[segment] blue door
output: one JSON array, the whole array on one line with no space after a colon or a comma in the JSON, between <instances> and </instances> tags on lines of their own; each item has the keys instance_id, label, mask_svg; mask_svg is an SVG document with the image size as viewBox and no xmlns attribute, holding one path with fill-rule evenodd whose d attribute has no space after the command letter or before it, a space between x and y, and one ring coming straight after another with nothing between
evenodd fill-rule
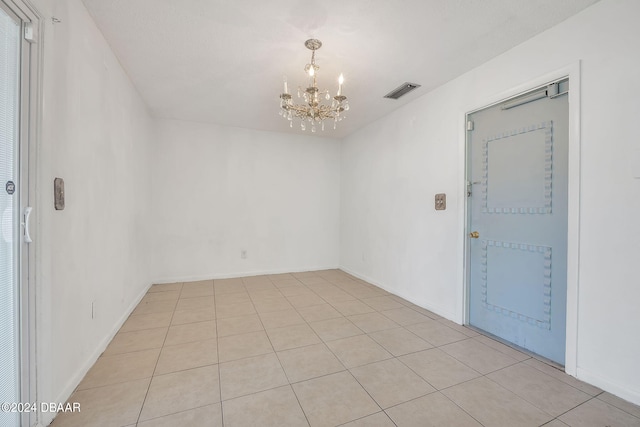
<instances>
[{"instance_id":1,"label":"blue door","mask_svg":"<svg viewBox=\"0 0 640 427\"><path fill-rule=\"evenodd\" d=\"M567 249L568 129L568 97L561 93L569 88L567 80L469 115L467 142L467 159L469 187L469 323L496 336L563 365L565 358Z\"/></svg>"}]
</instances>

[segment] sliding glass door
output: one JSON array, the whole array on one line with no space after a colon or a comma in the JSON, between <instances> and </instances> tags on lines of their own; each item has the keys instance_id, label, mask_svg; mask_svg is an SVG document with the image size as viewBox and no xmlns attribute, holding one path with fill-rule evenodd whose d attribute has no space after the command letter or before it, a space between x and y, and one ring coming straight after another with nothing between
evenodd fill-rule
<instances>
[{"instance_id":1,"label":"sliding glass door","mask_svg":"<svg viewBox=\"0 0 640 427\"><path fill-rule=\"evenodd\" d=\"M21 401L21 389L20 290L21 286L20 259L22 237L21 232L20 168L21 52L21 21L4 4L0 3L0 60L0 210L1 220L0 253L0 402L16 403ZM20 426L20 414L2 409L0 413L0 426Z\"/></svg>"}]
</instances>

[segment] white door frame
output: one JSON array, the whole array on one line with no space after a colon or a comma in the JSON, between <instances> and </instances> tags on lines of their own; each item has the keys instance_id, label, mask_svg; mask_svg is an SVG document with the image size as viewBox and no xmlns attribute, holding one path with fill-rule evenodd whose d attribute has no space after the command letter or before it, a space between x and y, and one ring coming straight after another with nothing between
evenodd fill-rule
<instances>
[{"instance_id":1,"label":"white door frame","mask_svg":"<svg viewBox=\"0 0 640 427\"><path fill-rule=\"evenodd\" d=\"M467 236L470 231L468 226L469 214L469 199L467 195L467 137L466 124L468 115L544 85L549 82L569 77L569 124L568 159L568 219L567 242L567 292L566 327L565 372L576 377L577 365L578 324L580 212L580 103L581 84L580 79L580 61L567 66L511 88L506 88L501 92L484 100L478 104L469 106L460 115L460 146L461 154L460 195L465 200L460 200L461 212L461 223L459 227L462 232L460 238L460 246L462 254L462 262L458 270L462 272L460 282L462 298L459 299L457 312L463 324L469 324L469 294L470 290L469 269L469 240Z\"/></svg>"},{"instance_id":2,"label":"white door frame","mask_svg":"<svg viewBox=\"0 0 640 427\"><path fill-rule=\"evenodd\" d=\"M37 253L40 248L38 241L38 220L39 216L37 200L38 156L39 150L42 110L42 71L44 19L29 0L0 0L24 22L31 22L33 30L33 39L28 49L22 49L21 67L28 67L27 71L21 69L20 124L20 163L21 205L31 206L33 210L30 219L29 231L33 242L24 246L21 252L21 260L26 254L28 262L26 267L20 264L20 334L22 402L39 403L37 367L37 318L36 293L38 288L36 282L36 271ZM41 417L39 404L35 413L23 413L21 420L23 425L38 425ZM25 212L21 211L21 221ZM21 227L20 234L25 230Z\"/></svg>"}]
</instances>

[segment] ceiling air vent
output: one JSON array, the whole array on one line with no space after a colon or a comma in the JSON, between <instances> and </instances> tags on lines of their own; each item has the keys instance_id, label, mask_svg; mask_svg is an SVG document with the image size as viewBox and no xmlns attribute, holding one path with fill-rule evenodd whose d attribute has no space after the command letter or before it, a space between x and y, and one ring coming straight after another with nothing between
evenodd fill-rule
<instances>
[{"instance_id":1,"label":"ceiling air vent","mask_svg":"<svg viewBox=\"0 0 640 427\"><path fill-rule=\"evenodd\" d=\"M419 88L422 85L406 82L401 85L384 96L384 98L397 99L410 92L415 89Z\"/></svg>"}]
</instances>

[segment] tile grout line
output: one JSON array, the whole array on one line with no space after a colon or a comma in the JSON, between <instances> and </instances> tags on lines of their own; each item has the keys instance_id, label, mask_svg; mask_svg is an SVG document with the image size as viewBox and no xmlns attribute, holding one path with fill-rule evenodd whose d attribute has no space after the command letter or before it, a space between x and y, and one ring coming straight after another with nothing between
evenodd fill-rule
<instances>
[{"instance_id":1,"label":"tile grout line","mask_svg":"<svg viewBox=\"0 0 640 427\"><path fill-rule=\"evenodd\" d=\"M308 424L310 425L309 419L294 389L294 385L319 378L327 377L341 372L347 371L360 387L378 407L382 413L396 425L386 411L397 406L405 404L432 394L437 393L443 396L451 402L465 414L482 425L479 421L475 419L472 415L445 394L443 392L446 390L472 382L480 378L484 378L511 395L528 404L542 413L552 417L552 418L541 425L546 425L556 420L562 422L559 418L596 399L602 403L612 407L634 418L640 419L637 415L619 407L618 405L606 401L601 398L606 392L601 391L595 393L584 391L579 387L579 383L576 385L564 380L562 375L557 377L545 371L541 365L537 366L526 362L533 360L542 361L529 355L526 359L521 360L517 355L513 355L503 349L494 347L489 343L485 343L481 337L494 341L500 344L506 345L484 334L470 335L450 326L443 321L447 319L435 319L416 309L393 298L392 300L400 303L403 307L396 307L395 309L402 309L407 308L429 319L418 322L405 324L399 324L395 327L367 332L352 321L348 316L354 316L370 314L374 314L381 315L393 322L397 322L383 313L384 311L395 310L393 308L389 309L384 307L384 303L380 300L384 309L378 309L366 303L364 300L368 299L388 297L393 295L386 291L380 295L375 295L368 294L369 287L357 280L352 280L346 272L344 278L336 276L316 274L299 278L290 273L293 278L291 281L296 283L304 287L305 291L302 295L315 296L325 303L301 307L293 304L289 298L297 296L297 294L287 296L281 291L288 286L285 286L281 288L276 285L277 280L273 279L268 275L263 275L262 280L250 283L251 292L247 287L246 277L240 279L244 290L254 311L253 315L257 317L264 333L269 341L272 351L276 356L277 360L287 382L288 387L293 393L299 406L303 413ZM308 344L280 350L280 352L290 351L318 345L321 344L328 350L344 369L338 372L333 372L302 380L292 383L284 367L283 363L265 326L263 319L263 315L273 313L278 313L290 310L294 311L301 319L301 323L294 323L293 325L279 326L277 328L285 328L300 325L304 325L311 329L314 335L321 340L319 343ZM566 410L557 416L553 416L521 394L506 387L489 377L491 375L513 367L518 365L522 365L530 369L533 368L551 381L561 383L589 397L586 400ZM428 384L435 390L433 391L397 404L384 409L355 376L352 370L362 367L386 361L390 361L394 359L397 360L410 371ZM440 390L436 389L429 381L399 358L414 354L435 349L439 350L446 356L477 373L480 376L445 387ZM326 344L339 340L362 336L363 334L390 354L390 358L369 362L348 368L344 364L337 356L337 354ZM469 365L443 349L444 347L472 339L475 344L488 351L494 351L515 360L515 362L486 373L479 372ZM345 319L358 330L362 332L361 334L334 339L327 341L320 337L311 324L301 313L304 309L325 304L339 314L339 317L319 320L313 322L319 322L336 319ZM408 332L433 347L398 355L392 353L370 335L387 330L401 330ZM436 321L441 326L466 336L464 338L445 343L438 346L434 345L428 340L407 328L422 323L430 323L430 321ZM166 345L168 337L168 333L174 325L172 324L183 293L185 289L185 283L180 281L180 290L178 293L178 299L174 302L169 323L152 372L142 402L135 425L148 421L140 419L150 392L150 388L155 378L161 374L156 375L157 369L159 362L166 347L171 347ZM217 304L215 280L211 279L213 287L213 303L214 315L218 378L218 385L220 396L220 410L223 426L224 424L224 416L222 392L222 382L220 364L220 351L218 329ZM262 303L270 298L272 294L261 292L261 287L268 285L273 286L276 295L275 298L283 298L291 307L272 311L266 311L263 313L257 310L257 301L262 308ZM372 312L345 315L333 304L347 303L351 302L360 303L372 309ZM261 393L283 387L282 385L238 396L226 400L231 400ZM145 349L138 350L106 355L108 357L137 353L157 349L159 348L155 348ZM163 417L184 412L207 406L207 404L152 418L151 419L163 418ZM378 414L380 412L376 412L348 421L340 425L346 424ZM155 329L162 329L154 326L137 330L127 331L123 332L124 334ZM332 292L323 292L324 288L331 290L330 286L336 289L337 301L331 298ZM337 293L338 290L354 298L341 301L338 299L343 297ZM183 369L174 372L182 372L188 370L200 368L200 366ZM189 322L184 325L192 325L202 323L206 321L198 321L194 322ZM250 358L256 356L248 356L228 361L229 362ZM161 290L152 293L156 294L160 292L174 292L169 290ZM324 293L333 303L323 297L320 293ZM171 300L158 300L150 302L166 302ZM101 386L86 388L85 390L89 390L101 387ZM153 314L157 312L141 313L140 315ZM241 335L245 332L228 335L231 336ZM507 346L510 349L519 353L526 354ZM304 298L300 299L299 304L304 304ZM194 340L187 343L203 341L204 340ZM277 322L277 315L275 315L273 321ZM369 295L363 298L356 295ZM309 285L301 280L311 282ZM560 370L558 370L559 374L565 374ZM123 381L115 384L120 384L128 381ZM245 315L230 317L244 317ZM507 385L512 386L511 381ZM575 379L573 377L567 377L570 379ZM170 313L168 312L158 312L159 313ZM306 294L307 290L311 294ZM197 296L192 298L197 300ZM483 369L483 364L479 366ZM249 279L254 276L248 276ZM558 409L564 409L563 406ZM367 327L368 323L363 326ZM186 343L174 344L179 345ZM350 279L351 283L347 283ZM347 291L348 288L351 292ZM135 315L131 314L130 317Z\"/></svg>"},{"instance_id":2,"label":"tile grout line","mask_svg":"<svg viewBox=\"0 0 640 427\"><path fill-rule=\"evenodd\" d=\"M390 420L390 418L384 410L368 391L353 374L350 369L340 359L331 348L327 345L327 341L321 338L320 338L325 347L331 352L338 362L342 364L345 369L349 374L358 384L362 389L376 405L380 408L381 412L385 414ZM365 332L349 319L332 304L327 301L328 304L334 308L337 312L341 313L343 318L350 322L354 326L358 329L362 331L364 335L368 337L368 334ZM353 421L373 415L379 412L374 412L376 413L366 415L362 417L358 418L354 420L350 420L342 424L343 425ZM356 297L355 301L359 301L368 306L367 304L361 301ZM335 373L331 374L327 374L322 376L327 376L335 374ZM347 338L351 337L345 337L343 338L338 338L337 340ZM397 426L397 424L392 420L391 420L393 424ZM308 326L312 328L308 321ZM374 309L377 314L377 311L372 307L370 308ZM368 338L375 342L372 338ZM322 296L318 295L323 300ZM335 341L335 340L331 340L328 342ZM384 359L386 360L392 360L391 359ZM361 336L360 334L355 336ZM392 358L396 357L392 355ZM370 363L376 363L375 361ZM344 370L339 372L345 372ZM363 314L368 314L366 313L360 313Z\"/></svg>"},{"instance_id":3,"label":"tile grout line","mask_svg":"<svg viewBox=\"0 0 640 427\"><path fill-rule=\"evenodd\" d=\"M182 343L166 346L165 346L166 340L168 336L168 331L166 336L165 334L165 339L161 348L159 349L161 350L152 375L151 380L156 377L155 372L160 359L160 355L162 354L162 350L166 347L170 347L183 345L206 340L201 340L189 341ZM187 409L151 418L148 420L141 420L144 422L155 419L163 418L172 415L208 406L211 404L207 404ZM169 375L175 373L198 369L204 367L213 365L212 363L207 365L199 366L176 370L176 371L167 372L163 374L158 374L157 376ZM203 323L207 321L203 321L191 322L183 324L172 325L173 315L177 311L182 311L180 310L173 310L168 330L169 329L173 326L194 325L192 324ZM182 294L182 289L184 289L184 282L182 282L182 287L180 293L176 302L176 308L179 303L180 299L180 295ZM145 399L143 402L143 408L151 385L151 382L145 395ZM138 417L140 417L142 412L142 407ZM141 422L138 418L136 425ZM216 331L216 343L217 341L217 329ZM215 312L215 302L214 304L214 314ZM214 324L217 326L216 322L214 320ZM183 299L190 299L188 298L181 298Z\"/></svg>"},{"instance_id":4,"label":"tile grout line","mask_svg":"<svg viewBox=\"0 0 640 427\"><path fill-rule=\"evenodd\" d=\"M557 417L547 412L541 408L533 402L517 393L507 388L501 384L495 381L488 377L489 374L496 372L500 370L513 366L517 365L513 364L508 366L507 366L498 370L490 372L486 374L482 374L482 378L484 378L489 381L495 384L502 389L512 394L530 405L536 409L549 416L552 417L549 421L545 422L545 424L551 421ZM518 364L523 362L518 362Z\"/></svg>"},{"instance_id":5,"label":"tile grout line","mask_svg":"<svg viewBox=\"0 0 640 427\"><path fill-rule=\"evenodd\" d=\"M480 424L480 425L485 426L483 423L467 411L446 395L445 394L438 391L441 395L457 407L471 418Z\"/></svg>"},{"instance_id":6,"label":"tile grout line","mask_svg":"<svg viewBox=\"0 0 640 427\"><path fill-rule=\"evenodd\" d=\"M256 310L256 315L262 326L264 332L268 339L273 351L284 374L288 384L287 384L293 393L303 413L308 424L310 424L306 414L303 409L296 394L292 387L292 384L284 368L276 350L264 324L263 320L260 313ZM264 390L237 397L243 397L252 395L260 393L265 391L274 390L284 386L277 386ZM290 303L285 295L281 293L279 288L278 288L269 277L269 280L271 283L281 295L284 298ZM255 304L253 304L253 297L249 291L248 293L255 310ZM283 310L277 310L276 312L289 310L288 308ZM240 360L245 359L250 357L243 358L237 359L235 360ZM304 286L303 283L296 279L300 283ZM295 307L292 304L292 306L295 311Z\"/></svg>"},{"instance_id":7,"label":"tile grout line","mask_svg":"<svg viewBox=\"0 0 640 427\"><path fill-rule=\"evenodd\" d=\"M561 419L560 421L560 417L574 410L579 407L584 405L593 400L597 398L597 396L590 396L590 398L583 402L579 404L572 408L571 408L560 414L548 422L554 421L552 420L557 420L564 423Z\"/></svg>"},{"instance_id":8,"label":"tile grout line","mask_svg":"<svg viewBox=\"0 0 640 427\"><path fill-rule=\"evenodd\" d=\"M278 353L273 346L273 345L262 320L260 313L257 313L259 319L270 342L284 374L287 379L289 387L291 388L295 395L299 405L303 412L303 413L309 424L309 421L305 412L301 405L297 395L293 389L292 384L280 360ZM296 382L297 383L307 381L312 379L319 378L335 374L336 373L329 373L331 374L327 374L321 375L317 377L307 379ZM327 346L325 341L319 337L318 337L321 341L321 343L311 344L309 346L313 345L322 344L333 354L333 351ZM338 372L349 372L349 373L353 378L353 374L343 365L343 363L334 355L340 364L341 363L345 369ZM272 390L280 387L282 386L277 386L279 387L274 387L267 390L251 393L243 396L247 396L265 391ZM299 348L308 347L306 346L301 346L299 347L295 347L291 349L281 350L284 351L291 350ZM369 394L363 386L359 383L355 377L354 378L367 394ZM302 282L301 282L304 287L305 285L305 287L313 292L308 286ZM300 315L296 307L292 305L293 309ZM307 325L307 326L311 327L304 317L303 319ZM375 400L369 395L375 403L379 406ZM319 295L317 296L319 297L325 301L327 301ZM313 328L311 328L316 335L317 337L317 334ZM342 315L341 317L346 319L346 316ZM360 334L356 336L361 336L362 334ZM286 311L284 310L278 310L281 311ZM283 295L283 297L285 297L286 298L287 297ZM357 328L355 324L353 325ZM366 333L362 333L365 335L366 335ZM253 300L253 297L250 298ZM327 303L331 305L331 304L327 302ZM381 411L383 411L381 407ZM255 309L255 304L254 307ZM371 415L373 414L368 414Z\"/></svg>"},{"instance_id":9,"label":"tile grout line","mask_svg":"<svg viewBox=\"0 0 640 427\"><path fill-rule=\"evenodd\" d=\"M261 331L253 331L256 332L263 332L269 341L274 354L276 353L270 338L267 333L259 313L258 312L253 301L253 297L251 296L251 292L246 289L246 285L242 279L243 286L247 292L251 304L255 312L255 314L263 328ZM253 357L268 355L270 353L265 353L252 356L247 356L223 362L218 361L218 369L220 373L220 365L223 363L229 363L234 362L240 360L249 359ZM281 386L277 386L269 389L246 394L247 395L238 396L225 400L232 400L241 397L249 396L255 394L265 391L272 390ZM224 400L222 396L221 386L222 382L221 376L219 374L220 384L220 391L221 405ZM242 335L245 333L237 333L239 334L230 335L228 336L232 336ZM216 336L217 334L217 316L216 318ZM231 316L234 317L245 317L243 316ZM219 354L219 346L217 346L218 350L218 356ZM285 372L285 376L288 382L288 379ZM254 314L250 314L245 316L254 315ZM284 370L281 365L281 367L284 373ZM226 336L222 338L226 338Z\"/></svg>"},{"instance_id":10,"label":"tile grout line","mask_svg":"<svg viewBox=\"0 0 640 427\"><path fill-rule=\"evenodd\" d=\"M360 328L349 319L347 315L344 314L339 310L330 302L324 299L321 295L316 292L303 282L301 282L304 286L332 307L332 308L340 313L342 318L346 319L348 321L363 332L364 335L368 336L369 334ZM359 314L364 314L377 313L382 315L386 318L394 322L396 322L395 321L387 316L378 309L367 304L360 298L352 294L351 294L343 289L340 290L342 290L355 298L354 300L345 300L348 301L356 301L364 304L371 308L374 311L366 313L361 313ZM378 404L377 403L365 388L360 383L353 375L350 369L345 367L346 369L351 375L372 399L376 404ZM428 384L433 387L435 391L439 391L436 388L431 385L428 381L417 374L417 373L407 366L408 370L409 369L421 378ZM271 340L267 332L267 330L263 323L261 318L260 313L257 313L263 327L267 336L271 342ZM332 349L325 344L328 342L323 339L321 339L322 343L332 352L337 359L337 355L331 350ZM292 306L295 311L300 315L300 314L297 307L290 302L287 297L283 295L284 298L287 299ZM465 340L474 338L474 336L471 336L463 334L466 337L462 339L454 342L464 341ZM407 328L405 327L409 325L403 325L399 324L398 323L397 328L402 328L412 333L410 330L406 329ZM408 308L415 312L419 314L424 315L424 314L417 311L410 307L405 306L403 307L397 307L400 308ZM485 344L481 342L478 343L480 344L491 349L501 353L505 354L496 349L494 349ZM398 359L398 357L391 354L391 358L384 360ZM442 326L448 328L446 329L450 329L454 330L456 329L451 328L447 325L441 323ZM357 367L364 366L374 363L378 363L376 362L372 362L362 365L360 365ZM424 338L419 337L429 344L429 345L433 345L434 344L427 342L429 341L422 339ZM311 326L307 320L303 318L308 326ZM451 343L443 344L443 346L446 345L454 343L452 341ZM424 316L431 320L435 320L436 319L432 319L427 316ZM280 361L279 357L276 351L276 358L277 356L279 361ZM288 380L288 376L285 370L285 375ZM417 323L413 323L411 324L424 323L422 322L415 322ZM469 366L460 361L458 361L466 366ZM284 368L280 362L281 366L284 372ZM400 362L405 366L406 366L401 360ZM482 374L478 372L481 376L486 376ZM383 410L381 406L380 408L384 413L384 408ZM475 371L476 370L470 367L469 368ZM300 347L295 347L298 348L304 347L306 346L302 346ZM335 340L330 340L329 342L333 341L337 341ZM379 345L381 345L374 340L372 341L376 342ZM434 346L433 348L440 348L435 346ZM358 315L358 313L354 314L351 315ZM331 374L325 374L327 375L322 376L327 376ZM448 355L452 358L454 356ZM515 362L519 364L520 361ZM272 347L273 347L273 343L271 343ZM291 383L289 380L289 384L291 385ZM280 311L285 311L283 310L277 310ZM386 295L381 295L384 296L388 296ZM253 300L253 297L250 298ZM370 297L373 298L377 298L375 297ZM275 347L274 346L274 351L275 351ZM323 377L319 376L318 378ZM356 336L360 336L362 335L358 335ZM288 349L286 350L290 350L292 349ZM447 353L445 352L445 354L449 354ZM371 339L373 338L368 337ZM330 280L329 283L331 283ZM333 282L332 285L334 285ZM345 337L348 338L350 337ZM513 365L508 365L511 366ZM299 381L302 382L304 381Z\"/></svg>"},{"instance_id":11,"label":"tile grout line","mask_svg":"<svg viewBox=\"0 0 640 427\"><path fill-rule=\"evenodd\" d=\"M640 417L625 410L611 403L602 400L602 399L598 398L606 392L603 391L593 396L590 395L590 398L585 401L566 411L556 417L555 419L560 419L558 418L573 410L594 400L598 400L603 403L607 405L611 406L625 413L626 414L631 416L640 420ZM561 421L563 420L558 420Z\"/></svg>"},{"instance_id":12,"label":"tile grout line","mask_svg":"<svg viewBox=\"0 0 640 427\"><path fill-rule=\"evenodd\" d=\"M562 376L566 376L576 381L581 382L582 381L561 371L554 367L545 363L534 357L530 357L530 358L523 361L523 363L532 368L556 380L561 382L566 385L570 386L577 390L590 396L591 397L598 397L605 392L601 390L594 395L579 388L568 382L564 381L561 379L549 374L541 369L535 366L529 364L525 362L533 360L537 361L557 370ZM591 387L596 387L589 385L591 384L583 383Z\"/></svg>"},{"instance_id":13,"label":"tile grout line","mask_svg":"<svg viewBox=\"0 0 640 427\"><path fill-rule=\"evenodd\" d=\"M271 340L271 338L267 332L264 323L259 313L258 317L264 329L268 339L274 351L274 353L282 371L284 374L288 384L289 388L295 397L300 409L302 412L309 427L311 425L308 416L303 407L300 401L298 396L295 391L289 378L289 376L283 366L277 351L275 349ZM299 314L294 306L294 310ZM273 283L269 277L269 280Z\"/></svg>"},{"instance_id":14,"label":"tile grout line","mask_svg":"<svg viewBox=\"0 0 640 427\"><path fill-rule=\"evenodd\" d=\"M639 411L638 415L632 413L610 402L601 399L600 396L601 396L608 392L602 391L593 397L608 405L612 406L640 420L640 413ZM613 395L611 396L613 396L617 398L617 396ZM633 403L629 402L627 403L629 403L633 405ZM620 398L617 399L622 399L624 402L624 399Z\"/></svg>"},{"instance_id":15,"label":"tile grout line","mask_svg":"<svg viewBox=\"0 0 640 427\"><path fill-rule=\"evenodd\" d=\"M181 294L184 287L184 283L180 281L181 285L180 291L178 295L178 299L176 300L169 324L169 326L166 333L155 364L146 392L135 423L136 427L140 422L140 418L144 408L153 380L164 346L170 329L172 320L175 313L175 309L177 306Z\"/></svg>"},{"instance_id":16,"label":"tile grout line","mask_svg":"<svg viewBox=\"0 0 640 427\"><path fill-rule=\"evenodd\" d=\"M596 398L603 393L600 393L594 396L593 396L554 377L542 371L538 370L544 377L548 377L552 382L558 382L562 384L573 388L577 391L590 397L588 399L570 408L559 415L552 418L555 419L592 400ZM515 364L496 370L482 376L487 378L487 380L491 381L497 384L506 390L510 392L524 400L530 404L543 412L548 413L542 408L541 408L524 396L517 392L509 389L497 382L488 377L488 375L498 372L517 365ZM535 369L535 368L523 362L530 359L525 359L517 364L522 364L531 368ZM548 414L552 416L552 414Z\"/></svg>"},{"instance_id":17,"label":"tile grout line","mask_svg":"<svg viewBox=\"0 0 640 427\"><path fill-rule=\"evenodd\" d=\"M479 377L472 378L468 380L462 381L453 385L439 389L432 384L425 378L408 365L402 360L397 356L398 361L408 368L410 370L415 373L418 377L422 378L428 384L436 390L432 393L428 393L424 395L399 404L393 406L398 406L411 401L416 400L423 397L434 393L438 393L450 401L457 407L481 425L484 426L481 422L474 417L463 408L456 403L456 402L452 400L441 391L464 384L475 380L479 378L484 377L484 375L472 368L465 365L467 367L480 375ZM427 351L437 349L440 347L435 346L430 349L422 350L423 351ZM442 352L444 353L448 355L447 352ZM454 357L452 356L449 355L450 357ZM445 326L447 325L442 325ZM446 345L448 344L443 344ZM413 352L416 353L418 352ZM386 409L385 412L386 414Z\"/></svg>"},{"instance_id":18,"label":"tile grout line","mask_svg":"<svg viewBox=\"0 0 640 427\"><path fill-rule=\"evenodd\" d=\"M368 417L373 416L377 414L382 414L390 420L395 427L398 427L397 423L387 414L386 414L385 410L381 410L381 411L361 417L355 419L338 425L335 427L342 427L354 422L362 420Z\"/></svg>"},{"instance_id":19,"label":"tile grout line","mask_svg":"<svg viewBox=\"0 0 640 427\"><path fill-rule=\"evenodd\" d=\"M327 341L320 337L322 343L333 355L338 361L345 369L345 371L339 371L342 372L348 372L351 377L358 383L362 389L369 397L380 409L384 414L384 410L374 398L370 394L366 389L358 380L353 374L348 367L344 364L331 348L327 345ZM313 292L335 310L342 315L341 317L349 322L363 333L355 336L368 335L363 330L356 325L345 315L330 302L328 301L319 294L311 289L309 289ZM374 412L376 413L366 415L362 417L358 418L354 420L350 420L340 425L343 425L353 421L373 415L379 412ZM348 301L356 301L363 302L360 299L351 294L349 294L355 298L354 300L345 300ZM335 374L337 373L330 373L332 374L326 374L315 378L319 378ZM344 337L333 340L329 340L329 342L338 340L340 339L349 338L351 337ZM317 334L308 321L307 325ZM305 380L299 382L309 381L310 379ZM342 289L340 289L344 292L349 293ZM365 312L360 314L366 314ZM331 320L330 318L325 320ZM392 421L395 426L395 422ZM306 321L306 319L302 318Z\"/></svg>"},{"instance_id":20,"label":"tile grout line","mask_svg":"<svg viewBox=\"0 0 640 427\"><path fill-rule=\"evenodd\" d=\"M448 345L461 342L469 339L473 339L473 337L468 337L465 339L445 344L436 348L453 358L460 363L466 366L481 375L481 376L458 383L442 389L443 390L476 380L479 378L485 378L506 391L518 397L533 407L550 416L553 417L553 415L548 413L543 409L539 407L534 403L514 391L510 390L488 377L490 374L524 363L527 359L514 363L484 374L480 372L454 356L443 350L440 348ZM502 354L504 353L477 340L474 341L492 350L497 351ZM552 379L554 378L546 374L544 374ZM552 421L555 417L548 421Z\"/></svg>"},{"instance_id":21,"label":"tile grout line","mask_svg":"<svg viewBox=\"0 0 640 427\"><path fill-rule=\"evenodd\" d=\"M216 286L215 280L216 279L212 280L213 285L214 301L213 307L214 313L214 320L216 332L216 354L218 377L218 384L220 403L220 414L222 426L224 427L224 409L222 403L222 381L220 369L220 352L218 328L218 324L217 309L215 292Z\"/></svg>"}]
</instances>

